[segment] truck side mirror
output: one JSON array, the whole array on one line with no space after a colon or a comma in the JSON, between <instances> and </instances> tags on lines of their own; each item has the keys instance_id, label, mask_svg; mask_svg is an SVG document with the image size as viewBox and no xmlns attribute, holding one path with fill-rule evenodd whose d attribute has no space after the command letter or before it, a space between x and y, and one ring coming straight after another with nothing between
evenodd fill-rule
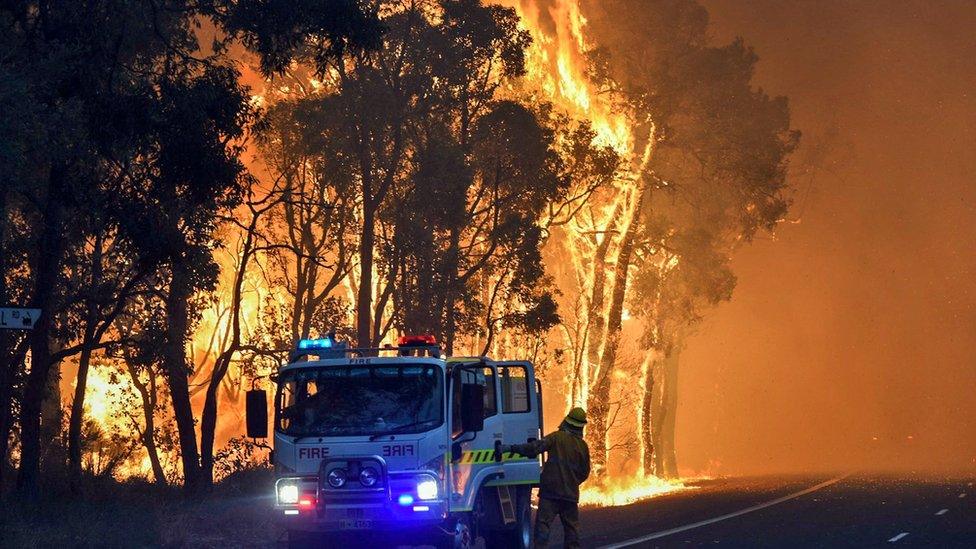
<instances>
[{"instance_id":1,"label":"truck side mirror","mask_svg":"<svg viewBox=\"0 0 976 549\"><path fill-rule=\"evenodd\" d=\"M478 384L462 384L461 399L461 416L462 430L466 432L481 432L484 428L484 404L485 386Z\"/></svg>"},{"instance_id":2,"label":"truck side mirror","mask_svg":"<svg viewBox=\"0 0 976 549\"><path fill-rule=\"evenodd\" d=\"M251 390L246 392L246 427L247 437L252 438L267 438L268 434L268 421L267 398L266 391L262 390Z\"/></svg>"}]
</instances>

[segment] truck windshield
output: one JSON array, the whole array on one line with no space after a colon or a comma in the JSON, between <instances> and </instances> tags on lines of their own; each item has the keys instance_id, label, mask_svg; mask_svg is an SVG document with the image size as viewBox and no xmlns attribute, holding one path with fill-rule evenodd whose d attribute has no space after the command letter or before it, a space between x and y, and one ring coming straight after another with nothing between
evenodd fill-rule
<instances>
[{"instance_id":1,"label":"truck windshield","mask_svg":"<svg viewBox=\"0 0 976 549\"><path fill-rule=\"evenodd\" d=\"M443 378L440 368L427 364L409 364L392 366L363 366L310 368L281 373L276 401L277 428L285 434L292 436L341 436L368 435L391 432L414 433L426 431L438 426L443 422Z\"/></svg>"}]
</instances>

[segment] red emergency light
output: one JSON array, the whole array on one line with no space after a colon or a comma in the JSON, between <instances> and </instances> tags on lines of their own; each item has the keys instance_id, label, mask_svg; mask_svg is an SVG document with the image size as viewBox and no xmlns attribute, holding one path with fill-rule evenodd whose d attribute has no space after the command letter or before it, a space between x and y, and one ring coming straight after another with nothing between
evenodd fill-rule
<instances>
[{"instance_id":1,"label":"red emergency light","mask_svg":"<svg viewBox=\"0 0 976 549\"><path fill-rule=\"evenodd\" d=\"M423 346L436 346L437 342L435 336L430 334L425 335L408 335L400 336L397 341L397 347Z\"/></svg>"}]
</instances>

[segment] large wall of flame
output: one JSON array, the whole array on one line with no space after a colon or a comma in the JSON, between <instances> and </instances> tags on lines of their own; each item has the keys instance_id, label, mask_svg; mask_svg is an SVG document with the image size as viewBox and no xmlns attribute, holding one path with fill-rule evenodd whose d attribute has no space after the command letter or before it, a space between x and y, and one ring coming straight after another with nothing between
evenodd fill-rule
<instances>
[{"instance_id":1,"label":"large wall of flame","mask_svg":"<svg viewBox=\"0 0 976 549\"><path fill-rule=\"evenodd\" d=\"M768 91L789 96L795 125L804 131L804 141L794 163L794 173L817 169L814 181L798 176L795 214L802 222L781 227L776 241L762 240L739 252L734 263L740 281L733 300L712 314L683 355L678 433L679 461L687 470L738 473L824 469L867 468L971 470L976 467L976 119L976 9L971 3L873 0L810 2L705 0L718 43L742 35L761 56L756 80ZM830 154L814 162L811 153L826 145Z\"/></svg>"}]
</instances>

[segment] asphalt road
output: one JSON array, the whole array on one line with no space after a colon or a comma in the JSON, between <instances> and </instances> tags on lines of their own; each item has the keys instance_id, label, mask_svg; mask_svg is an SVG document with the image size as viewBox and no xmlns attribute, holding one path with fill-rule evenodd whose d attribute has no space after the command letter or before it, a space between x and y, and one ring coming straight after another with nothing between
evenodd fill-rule
<instances>
[{"instance_id":1,"label":"asphalt road","mask_svg":"<svg viewBox=\"0 0 976 549\"><path fill-rule=\"evenodd\" d=\"M909 546L976 548L976 478L919 478L853 474L845 477L770 477L710 480L698 484L694 489L622 507L583 509L582 516L585 548L714 546L735 547L879 547ZM561 547L561 527L555 527L554 546Z\"/></svg>"}]
</instances>

